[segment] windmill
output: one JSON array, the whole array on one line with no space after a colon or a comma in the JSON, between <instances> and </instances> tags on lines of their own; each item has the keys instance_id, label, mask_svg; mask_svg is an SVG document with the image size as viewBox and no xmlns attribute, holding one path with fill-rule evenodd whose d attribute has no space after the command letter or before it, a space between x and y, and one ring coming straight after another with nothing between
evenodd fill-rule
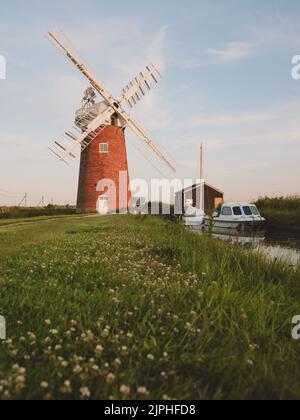
<instances>
[{"instance_id":1,"label":"windmill","mask_svg":"<svg viewBox=\"0 0 300 420\"><path fill-rule=\"evenodd\" d=\"M133 119L125 107L133 108L151 90L152 86L159 82L160 74L153 64L149 65L124 88L119 99L115 99L101 82L97 81L95 77L53 33L48 32L50 39L88 80L91 86L84 92L81 108L76 112L75 125L72 130L65 131L63 140L55 140L49 148L60 160L68 164L76 157L76 152L81 149L81 156L77 206L80 210L95 211L98 202L102 202L102 208L106 208L110 211L121 210L127 210L131 195L128 185L125 194L117 186L115 201L111 203L106 191L99 192L96 187L101 180L112 180L116 186L120 185L120 173L128 174L127 152L124 132L126 128L130 129L142 143L147 152L142 154L156 169L160 170L159 164L162 164L171 170L175 172L175 163L149 136L140 124ZM102 101L97 103L97 93L102 97Z\"/></svg>"}]
</instances>

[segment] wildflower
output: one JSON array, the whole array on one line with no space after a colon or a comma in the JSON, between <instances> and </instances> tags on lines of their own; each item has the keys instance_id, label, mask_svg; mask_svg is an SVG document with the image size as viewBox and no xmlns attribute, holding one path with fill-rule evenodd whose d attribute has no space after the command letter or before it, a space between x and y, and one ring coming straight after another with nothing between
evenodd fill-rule
<instances>
[{"instance_id":1,"label":"wildflower","mask_svg":"<svg viewBox=\"0 0 300 420\"><path fill-rule=\"evenodd\" d=\"M125 396L129 396L130 395L130 391L131 391L129 386L123 385L120 388L120 390L121 394Z\"/></svg>"},{"instance_id":2,"label":"wildflower","mask_svg":"<svg viewBox=\"0 0 300 420\"><path fill-rule=\"evenodd\" d=\"M149 396L150 393L149 392L146 387L139 387L137 390L138 394L140 394L142 396Z\"/></svg>"},{"instance_id":3,"label":"wildflower","mask_svg":"<svg viewBox=\"0 0 300 420\"><path fill-rule=\"evenodd\" d=\"M250 348L251 351L255 351L259 349L259 346L256 344L250 344L249 348Z\"/></svg>"},{"instance_id":4,"label":"wildflower","mask_svg":"<svg viewBox=\"0 0 300 420\"><path fill-rule=\"evenodd\" d=\"M106 381L108 384L112 384L115 380L116 377L115 376L113 373L109 373L107 376Z\"/></svg>"},{"instance_id":5,"label":"wildflower","mask_svg":"<svg viewBox=\"0 0 300 420\"><path fill-rule=\"evenodd\" d=\"M51 326L51 320L47 319L46 321L45 319L45 324L49 326L50 324Z\"/></svg>"},{"instance_id":6,"label":"wildflower","mask_svg":"<svg viewBox=\"0 0 300 420\"><path fill-rule=\"evenodd\" d=\"M255 363L251 360L249 358L246 362L248 366L252 367L254 364Z\"/></svg>"},{"instance_id":7,"label":"wildflower","mask_svg":"<svg viewBox=\"0 0 300 420\"><path fill-rule=\"evenodd\" d=\"M186 329L189 331L191 331L192 327L192 324L188 322L186 324Z\"/></svg>"},{"instance_id":8,"label":"wildflower","mask_svg":"<svg viewBox=\"0 0 300 420\"><path fill-rule=\"evenodd\" d=\"M50 329L50 334L55 336L58 335L58 330L54 329L52 329L51 331Z\"/></svg>"},{"instance_id":9,"label":"wildflower","mask_svg":"<svg viewBox=\"0 0 300 420\"><path fill-rule=\"evenodd\" d=\"M34 333L30 332L27 333L29 334L27 334L30 339L34 341L35 339L36 341L36 335Z\"/></svg>"},{"instance_id":10,"label":"wildflower","mask_svg":"<svg viewBox=\"0 0 300 420\"><path fill-rule=\"evenodd\" d=\"M118 358L116 358L113 363L115 366L121 366L122 364L121 360Z\"/></svg>"},{"instance_id":11,"label":"wildflower","mask_svg":"<svg viewBox=\"0 0 300 420\"><path fill-rule=\"evenodd\" d=\"M148 360L150 361L154 361L155 359L155 358L152 354L148 354L147 357Z\"/></svg>"},{"instance_id":12,"label":"wildflower","mask_svg":"<svg viewBox=\"0 0 300 420\"><path fill-rule=\"evenodd\" d=\"M104 349L103 348L101 345L97 345L95 351L95 355L99 357L102 355Z\"/></svg>"},{"instance_id":13,"label":"wildflower","mask_svg":"<svg viewBox=\"0 0 300 420\"><path fill-rule=\"evenodd\" d=\"M63 387L61 388L61 392L64 394L71 394L72 392L72 388L71 383L68 379L66 382L65 380Z\"/></svg>"},{"instance_id":14,"label":"wildflower","mask_svg":"<svg viewBox=\"0 0 300 420\"><path fill-rule=\"evenodd\" d=\"M104 337L104 338L109 336L109 330L106 328L105 328L102 333L102 337Z\"/></svg>"},{"instance_id":15,"label":"wildflower","mask_svg":"<svg viewBox=\"0 0 300 420\"><path fill-rule=\"evenodd\" d=\"M87 398L87 399L91 397L91 393L88 387L83 387L81 388L80 389L80 394L82 398Z\"/></svg>"},{"instance_id":16,"label":"wildflower","mask_svg":"<svg viewBox=\"0 0 300 420\"><path fill-rule=\"evenodd\" d=\"M46 389L50 386L49 385L46 381L43 381L43 383L42 381L40 385L42 389Z\"/></svg>"},{"instance_id":17,"label":"wildflower","mask_svg":"<svg viewBox=\"0 0 300 420\"><path fill-rule=\"evenodd\" d=\"M77 364L73 370L74 373L76 374L80 374L82 372L82 368L78 365Z\"/></svg>"},{"instance_id":18,"label":"wildflower","mask_svg":"<svg viewBox=\"0 0 300 420\"><path fill-rule=\"evenodd\" d=\"M4 400L10 400L12 397L11 393L7 390L6 390L3 395Z\"/></svg>"},{"instance_id":19,"label":"wildflower","mask_svg":"<svg viewBox=\"0 0 300 420\"><path fill-rule=\"evenodd\" d=\"M18 375L16 378L16 382L19 383L24 383L25 381L25 375Z\"/></svg>"}]
</instances>

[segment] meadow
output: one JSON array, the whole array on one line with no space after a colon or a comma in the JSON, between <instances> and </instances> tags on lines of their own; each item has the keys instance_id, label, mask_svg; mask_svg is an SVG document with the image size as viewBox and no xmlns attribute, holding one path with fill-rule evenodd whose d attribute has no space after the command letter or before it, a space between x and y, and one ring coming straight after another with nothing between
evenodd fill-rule
<instances>
[{"instance_id":1,"label":"meadow","mask_svg":"<svg viewBox=\"0 0 300 420\"><path fill-rule=\"evenodd\" d=\"M0 222L11 219L24 219L40 217L48 217L57 216L72 215L76 214L76 207L68 206L57 206L49 205L46 207L0 207Z\"/></svg>"},{"instance_id":2,"label":"meadow","mask_svg":"<svg viewBox=\"0 0 300 420\"><path fill-rule=\"evenodd\" d=\"M300 196L290 196L292 197L271 198L267 197L259 199L257 203L256 203L263 216L267 218L269 227L275 229L292 230L296 230L300 231Z\"/></svg>"},{"instance_id":3,"label":"meadow","mask_svg":"<svg viewBox=\"0 0 300 420\"><path fill-rule=\"evenodd\" d=\"M291 319L300 312L300 267L294 269L280 262L270 262L258 254L207 236L200 236L187 231L180 225L153 217L139 216L112 216L44 221L23 225L0 228L0 315L5 316L7 323L7 340L0 342L0 399L217 399L300 399L300 344L291 338Z\"/></svg>"}]
</instances>

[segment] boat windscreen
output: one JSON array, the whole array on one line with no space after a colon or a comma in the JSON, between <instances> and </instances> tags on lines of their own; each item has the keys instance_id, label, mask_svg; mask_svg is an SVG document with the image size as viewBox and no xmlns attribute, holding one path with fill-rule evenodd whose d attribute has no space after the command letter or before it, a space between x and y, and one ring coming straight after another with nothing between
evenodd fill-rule
<instances>
[{"instance_id":1,"label":"boat windscreen","mask_svg":"<svg viewBox=\"0 0 300 420\"><path fill-rule=\"evenodd\" d=\"M252 216L253 214L251 209L250 206L245 206L244 205L243 210L246 216Z\"/></svg>"}]
</instances>

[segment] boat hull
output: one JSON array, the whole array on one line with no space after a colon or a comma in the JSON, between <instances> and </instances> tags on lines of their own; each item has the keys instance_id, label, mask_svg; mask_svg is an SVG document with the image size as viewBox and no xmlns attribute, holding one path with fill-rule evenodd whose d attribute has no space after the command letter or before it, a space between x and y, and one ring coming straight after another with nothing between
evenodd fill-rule
<instances>
[{"instance_id":1,"label":"boat hull","mask_svg":"<svg viewBox=\"0 0 300 420\"><path fill-rule=\"evenodd\" d=\"M224 233L231 232L239 234L252 233L256 234L261 232L262 234L265 230L265 221L233 221L215 220L211 221L207 220L206 223L206 228L210 229L215 233Z\"/></svg>"}]
</instances>

